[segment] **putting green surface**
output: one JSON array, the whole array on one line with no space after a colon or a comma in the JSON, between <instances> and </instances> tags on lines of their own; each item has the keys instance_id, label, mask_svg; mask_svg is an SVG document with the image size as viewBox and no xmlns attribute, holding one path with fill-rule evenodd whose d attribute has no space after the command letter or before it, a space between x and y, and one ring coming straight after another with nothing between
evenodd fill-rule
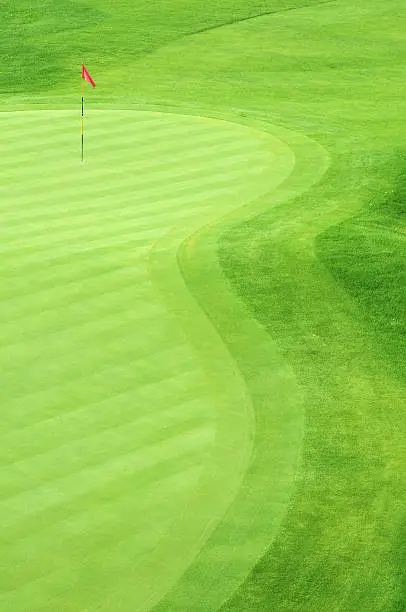
<instances>
[{"instance_id":1,"label":"putting green surface","mask_svg":"<svg viewBox=\"0 0 406 612\"><path fill-rule=\"evenodd\" d=\"M2 536L1 608L15 610L47 610L101 609L148 609L173 585L198 553L237 494L250 457L253 437L252 400L239 370L222 341L186 289L176 261L176 250L188 235L249 203L287 179L294 167L294 150L282 139L258 129L217 120L171 114L123 111L92 111L87 115L92 134L86 139L85 162L80 163L80 140L72 139L77 113L33 111L1 114L1 173L8 179L1 187L2 215L1 248L4 282L1 288L2 312L7 323L1 333L1 352L3 424L0 519L4 529ZM273 449L275 460L287 458L286 480L281 478L275 516L280 518L289 493L301 435L300 426L287 447L282 444ZM263 533L233 570L233 553L228 551L234 583L218 585L215 594L218 605L247 572L267 544ZM244 517L238 518L255 534L255 517ZM296 390L290 378L287 399ZM225 281L220 279L223 298L227 295ZM237 307L230 293L229 303Z\"/></svg>"}]
</instances>

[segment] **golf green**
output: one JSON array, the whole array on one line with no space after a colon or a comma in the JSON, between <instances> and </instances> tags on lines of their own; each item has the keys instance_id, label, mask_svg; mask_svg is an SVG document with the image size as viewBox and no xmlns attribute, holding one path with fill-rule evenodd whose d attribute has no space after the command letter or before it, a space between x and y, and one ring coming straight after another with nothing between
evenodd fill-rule
<instances>
[{"instance_id":1,"label":"golf green","mask_svg":"<svg viewBox=\"0 0 406 612\"><path fill-rule=\"evenodd\" d=\"M66 597L65 609L90 609L120 598L125 609L144 610L160 599L197 555L237 493L252 451L253 423L250 394L229 352L186 289L175 258L180 243L201 227L228 216L284 182L294 169L294 150L279 137L249 126L200 117L149 112L93 111L86 116L89 127L84 164L80 160L76 134L77 114L70 111L1 113L1 172L8 182L2 189L1 249L5 279L1 289L3 315L8 323L1 334L2 403L4 407L0 515L5 531L2 544L2 607L16 611L27 609L54 610ZM244 563L238 563L233 582L215 592L218 605L247 572L268 542L261 536ZM280 447L274 457L293 454L288 472L292 478L301 435L288 448ZM290 478L280 480L281 491L290 490ZM277 506L277 517L289 497L283 495ZM246 525L254 532L255 515Z\"/></svg>"}]
</instances>

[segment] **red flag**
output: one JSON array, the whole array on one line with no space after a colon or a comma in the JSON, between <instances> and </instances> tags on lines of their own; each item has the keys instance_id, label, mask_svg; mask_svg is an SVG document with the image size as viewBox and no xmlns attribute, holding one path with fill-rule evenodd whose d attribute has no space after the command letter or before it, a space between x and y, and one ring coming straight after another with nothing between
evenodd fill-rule
<instances>
[{"instance_id":1,"label":"red flag","mask_svg":"<svg viewBox=\"0 0 406 612\"><path fill-rule=\"evenodd\" d=\"M94 87L96 86L95 83L87 70L84 65L83 63L82 65L82 78L86 80L88 82Z\"/></svg>"}]
</instances>

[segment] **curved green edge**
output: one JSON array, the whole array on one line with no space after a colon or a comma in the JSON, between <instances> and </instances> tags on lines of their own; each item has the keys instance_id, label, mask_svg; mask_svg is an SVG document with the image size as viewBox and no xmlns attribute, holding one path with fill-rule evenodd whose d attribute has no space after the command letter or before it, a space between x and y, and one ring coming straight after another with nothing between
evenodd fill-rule
<instances>
[{"instance_id":1,"label":"curved green edge","mask_svg":"<svg viewBox=\"0 0 406 612\"><path fill-rule=\"evenodd\" d=\"M275 536L294 488L293 481L301 444L303 425L301 399L293 373L284 363L269 336L247 313L227 284L216 258L217 240L223 231L304 191L320 178L328 165L326 151L316 143L300 134L259 121L247 121L209 111L207 117L245 125L274 136L279 155L270 183L273 188L268 194L216 221L209 219L204 228L180 227L155 244L149 255L149 267L152 279L168 307L182 323L187 336L200 358L212 383L213 394L218 396L219 433L216 455L211 457L204 474L204 482L199 484L199 494L206 497L200 511L196 503L180 528L164 540L159 557L163 566L172 565L167 582L168 588L176 575L183 576L157 606L155 610L214 610L230 597ZM239 459L231 472L223 469L224 449L220 443L231 441ZM142 609L151 609L164 589L158 563L148 572L155 575L160 587L156 591L150 583L151 598ZM277 464L278 481L272 480L272 496L266 497L267 473L271 460ZM268 410L270 387L279 396L272 411ZM214 475L218 483L217 490L220 497L208 503L207 496L212 495ZM171 113L197 116L191 109L171 109ZM230 507L230 491L239 489L238 495ZM203 282L201 276L210 272L210 284ZM253 521L256 537L250 540ZM269 448L270 434L276 447ZM295 166L292 172L292 151L295 157ZM235 418L239 413L240 423L236 428ZM254 516L253 508L261 511ZM283 403L283 413L277 413ZM183 574L186 565L190 568Z\"/></svg>"},{"instance_id":2,"label":"curved green edge","mask_svg":"<svg viewBox=\"0 0 406 612\"><path fill-rule=\"evenodd\" d=\"M186 519L181 511L179 524L163 542L150 559L146 560L142 575L137 574L137 581L120 600L131 602L134 589L147 595L138 609L148 609L179 579L185 569L193 560L223 515L238 490L250 460L253 442L253 427L251 398L240 372L224 344L185 287L174 255L184 239L206 221L212 223L218 213L215 206L209 206L206 213L199 214L188 226L181 226L156 243L153 250L153 260L160 266L163 262L163 271L160 287L164 289L167 301L175 292L176 304L180 303L186 321L190 321L189 313L194 312L194 328L187 338L194 339L198 345L197 353L206 369L212 388L212 397L217 398L217 440L205 466L204 475L188 508ZM263 138L273 155L271 176L266 178L264 185L254 193L263 193L285 180L294 166L294 156L289 146L278 138L255 129L256 138ZM225 210L244 201L246 194L228 203ZM209 376L216 356L215 377ZM173 262L173 271L168 264L168 260ZM200 117L199 120L208 121L208 117ZM173 557L173 562L167 563Z\"/></svg>"},{"instance_id":3,"label":"curved green edge","mask_svg":"<svg viewBox=\"0 0 406 612\"><path fill-rule=\"evenodd\" d=\"M272 191L265 196L202 228L182 240L182 229L170 233L151 250L149 262L151 276L167 305L183 323L184 330L199 356L218 396L219 434L218 448L234 442L236 464L232 484L229 472L223 470L216 457L204 476L207 481L207 493L212 489L211 478L223 472L224 492L241 480L237 495L223 516L208 516L209 504L205 503L200 516L191 515L187 522L197 524L206 519L207 526L200 543L201 551L192 551L190 566L175 586L154 608L155 612L188 610L212 612L229 599L275 537L294 489L294 479L300 453L303 430L303 415L301 395L292 370L284 361L268 333L250 316L229 286L221 270L217 256L217 241L223 232L272 206L276 206L304 191L319 180L327 168L329 161L326 151L318 144L303 135L261 122L245 123L269 133L287 144L295 156L295 165L288 177L276 172L278 179ZM239 378L238 369L242 375L253 406L255 430L249 412L250 403ZM227 493L221 503L217 498L212 504L220 509L230 497ZM183 534L173 534L173 546L176 551L175 541ZM245 428L246 446L240 444L245 435L241 428ZM235 435L237 418L240 433ZM224 456L224 451L219 451L218 459ZM172 256L177 250L177 262Z\"/></svg>"}]
</instances>

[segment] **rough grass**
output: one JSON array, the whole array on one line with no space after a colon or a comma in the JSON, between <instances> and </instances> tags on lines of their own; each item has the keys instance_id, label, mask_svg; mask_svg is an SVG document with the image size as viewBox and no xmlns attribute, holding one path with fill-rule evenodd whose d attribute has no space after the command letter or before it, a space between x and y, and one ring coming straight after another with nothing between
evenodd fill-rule
<instances>
[{"instance_id":1,"label":"rough grass","mask_svg":"<svg viewBox=\"0 0 406 612\"><path fill-rule=\"evenodd\" d=\"M114 67L123 63L127 64L141 54L149 53L174 40L191 34L264 14L288 10L301 5L317 4L317 0L258 0L248 3L244 0L219 4L213 0L204 3L188 2L181 0L161 0L153 4L147 0L141 0L135 3L121 0L113 4L108 0L100 0L96 3L78 2L71 0L22 0L17 3L7 0L1 4L1 35L0 52L3 59L2 70L2 93L40 93L68 82L74 84L78 65L85 60L93 65Z\"/></svg>"},{"instance_id":2,"label":"rough grass","mask_svg":"<svg viewBox=\"0 0 406 612\"><path fill-rule=\"evenodd\" d=\"M403 381L406 374L404 360L406 352L406 266L406 165L404 155L399 155L390 164L389 177L394 174L392 181L382 193L371 194L371 198L361 213L344 222L329 229L317 238L317 245L319 256L348 294L356 300L369 326L374 330L376 347L386 355L394 371Z\"/></svg>"}]
</instances>

